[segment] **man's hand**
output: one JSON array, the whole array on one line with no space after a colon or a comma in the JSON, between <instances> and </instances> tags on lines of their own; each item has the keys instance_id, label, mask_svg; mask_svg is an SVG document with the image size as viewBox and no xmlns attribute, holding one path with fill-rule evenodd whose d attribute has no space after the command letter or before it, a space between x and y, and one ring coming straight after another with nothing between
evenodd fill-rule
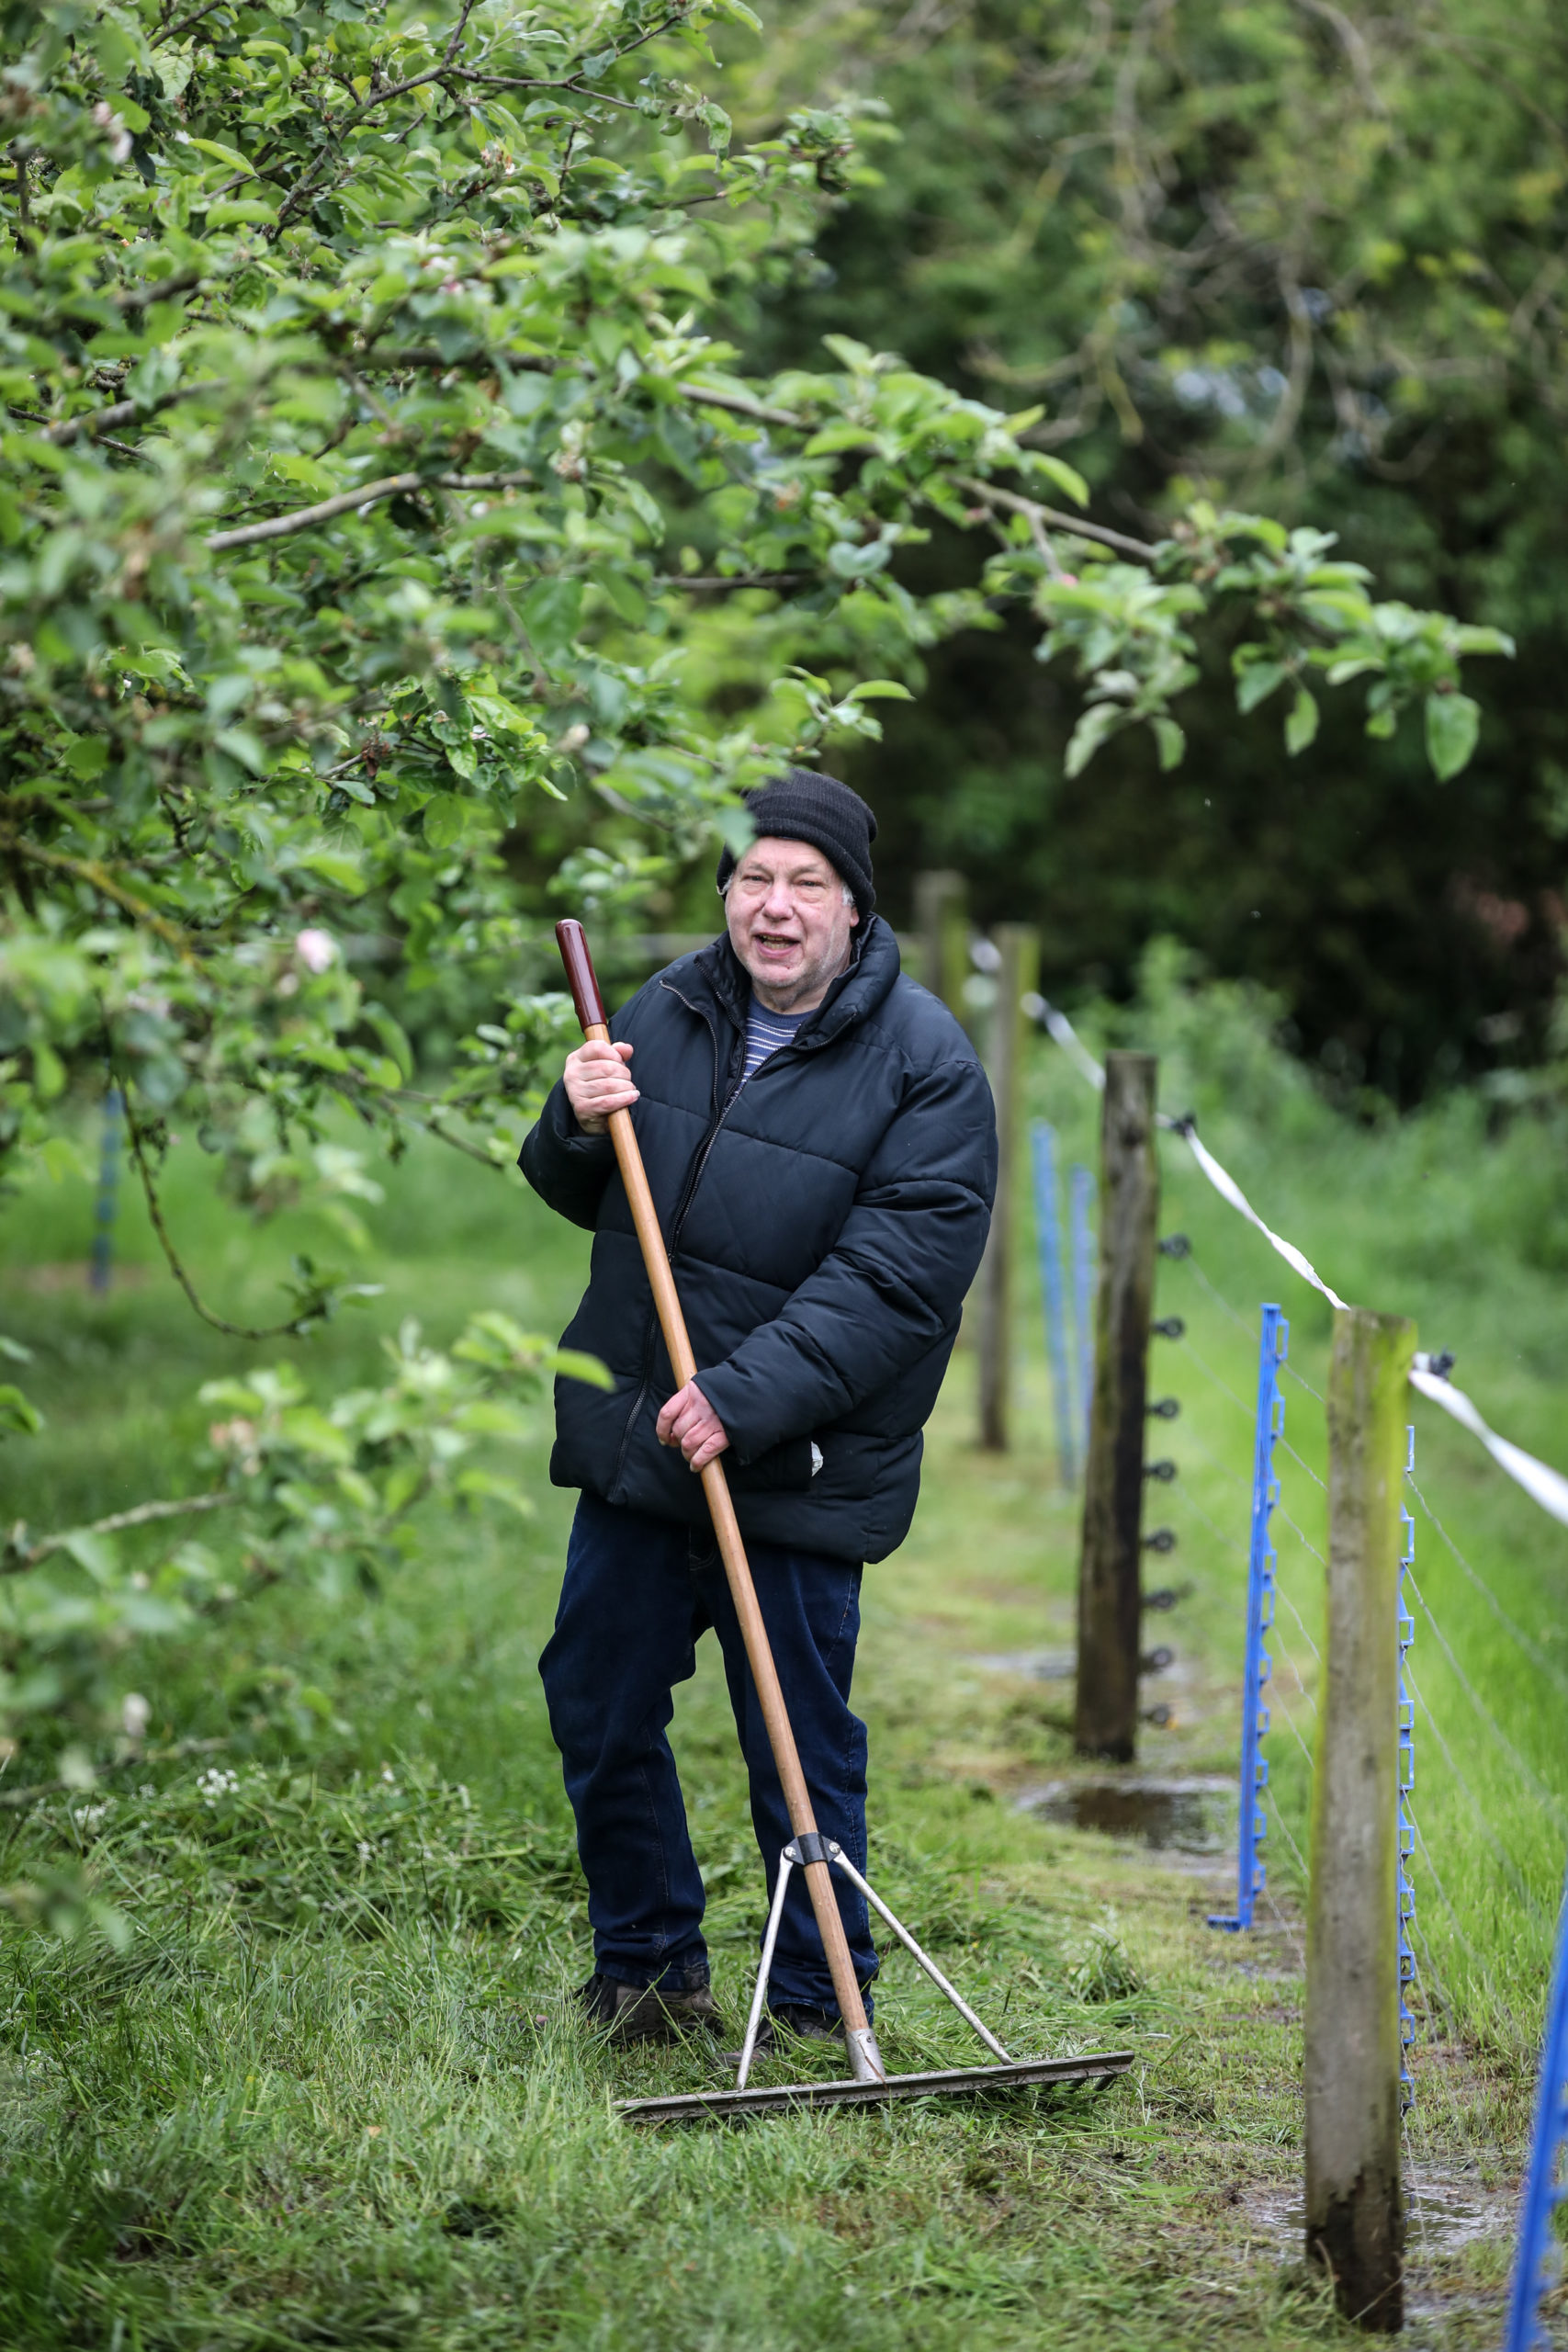
<instances>
[{"instance_id":1,"label":"man's hand","mask_svg":"<svg viewBox=\"0 0 1568 2352\"><path fill-rule=\"evenodd\" d=\"M590 1040L569 1055L563 1072L566 1093L579 1125L587 1134L605 1133L612 1112L631 1107L639 1099L637 1088L632 1084L626 1068L634 1049L629 1044Z\"/></svg>"},{"instance_id":2,"label":"man's hand","mask_svg":"<svg viewBox=\"0 0 1568 2352\"><path fill-rule=\"evenodd\" d=\"M660 1442L667 1446L679 1445L691 1470L697 1474L728 1447L728 1435L712 1407L693 1380L689 1382L668 1400L660 1413L655 1432Z\"/></svg>"}]
</instances>

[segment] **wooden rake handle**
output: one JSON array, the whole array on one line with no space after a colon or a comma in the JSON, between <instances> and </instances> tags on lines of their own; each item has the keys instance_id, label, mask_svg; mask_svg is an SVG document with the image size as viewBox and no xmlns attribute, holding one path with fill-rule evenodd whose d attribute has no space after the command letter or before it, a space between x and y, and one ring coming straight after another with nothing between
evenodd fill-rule
<instances>
[{"instance_id":1,"label":"wooden rake handle","mask_svg":"<svg viewBox=\"0 0 1568 2352\"><path fill-rule=\"evenodd\" d=\"M793 1831L797 1838L817 1832L813 1809L721 1460L715 1459L700 1474ZM666 1247L628 1110L610 1114L609 1128L676 1383L681 1387L694 1376L696 1367ZM867 2020L835 1894L829 1865L825 1860L807 1863L805 1872L834 1989L848 2034L866 2034ZM556 924L557 940L584 1038L608 1042L609 1030L583 926L569 918Z\"/></svg>"}]
</instances>

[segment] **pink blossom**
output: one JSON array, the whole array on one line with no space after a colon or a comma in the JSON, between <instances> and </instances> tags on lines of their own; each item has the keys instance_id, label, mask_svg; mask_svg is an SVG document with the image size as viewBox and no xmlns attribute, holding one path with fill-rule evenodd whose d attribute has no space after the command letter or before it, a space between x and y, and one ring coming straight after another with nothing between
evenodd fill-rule
<instances>
[{"instance_id":1,"label":"pink blossom","mask_svg":"<svg viewBox=\"0 0 1568 2352\"><path fill-rule=\"evenodd\" d=\"M295 949L300 959L313 974L323 974L336 960L338 953L337 944L330 933L319 928L301 929L295 941Z\"/></svg>"}]
</instances>

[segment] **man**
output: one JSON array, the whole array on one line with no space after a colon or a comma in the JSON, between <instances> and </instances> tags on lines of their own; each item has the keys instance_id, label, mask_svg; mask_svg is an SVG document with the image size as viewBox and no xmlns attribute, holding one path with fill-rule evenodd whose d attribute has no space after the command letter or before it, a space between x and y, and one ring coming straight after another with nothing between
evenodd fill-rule
<instances>
[{"instance_id":1,"label":"man","mask_svg":"<svg viewBox=\"0 0 1568 2352\"><path fill-rule=\"evenodd\" d=\"M521 1154L526 1178L551 1207L595 1233L589 1288L562 1343L603 1359L614 1389L559 1381L552 1480L581 1490L554 1634L540 1665L588 1884L596 1971L581 1994L591 2018L627 2040L716 2024L701 1926L705 1900L667 1735L673 1684L695 1672L694 1640L711 1624L719 1637L771 1894L789 1824L697 1475L722 1456L820 1828L864 1870L866 1734L849 1706L863 1564L890 1553L906 1534L917 1498L922 1439L986 1238L996 1177L995 1118L985 1076L962 1030L941 1003L901 974L895 937L874 911L872 811L838 780L794 768L747 797L757 837L740 858L720 857L728 935L655 977L613 1019L610 1036L573 1051ZM606 1127L616 1109L630 1108L700 1370L676 1391ZM812 2037L842 2030L802 1874L793 1877L770 1979L771 2016ZM840 1905L858 1975L867 1984L877 1970L864 1901L840 1881Z\"/></svg>"}]
</instances>

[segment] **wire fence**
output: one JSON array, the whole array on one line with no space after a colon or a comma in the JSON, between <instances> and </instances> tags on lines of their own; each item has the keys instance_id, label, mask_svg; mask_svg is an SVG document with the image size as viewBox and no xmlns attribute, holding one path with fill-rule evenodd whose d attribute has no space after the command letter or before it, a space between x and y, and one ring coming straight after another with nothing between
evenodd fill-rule
<instances>
[{"instance_id":1,"label":"wire fence","mask_svg":"<svg viewBox=\"0 0 1568 2352\"><path fill-rule=\"evenodd\" d=\"M1506 1993L1481 1944L1497 1941L1496 1903L1504 1899L1514 1912L1512 1941L1544 1962L1553 1920L1561 1853L1568 1842L1568 1786L1552 1782L1548 1763L1531 1757L1501 1718L1519 1709L1518 1676L1511 1673L1488 1685L1486 1669L1464 1664L1473 1642L1468 1614L1478 1607L1506 1641L1508 1656L1537 1681L1543 1709L1568 1693L1568 1679L1434 1512L1415 1474L1406 1482L1414 1515L1438 1541L1422 1547L1427 1566L1409 1567L1404 1584L1414 1612L1414 1656L1405 1668L1419 1767L1409 1806L1420 1877L1435 1900L1437 1919L1430 1932L1418 1906L1417 1977L1438 2024L1494 2033L1504 2017L1527 2037L1538 2014L1539 1973ZM1292 1436L1293 1408L1278 1440L1280 1464L1269 1697L1273 1718L1266 1751L1274 1772L1268 1810L1299 1894L1307 1884L1325 1552L1298 1515L1326 1507L1326 1482ZM1229 1531L1190 1492L1184 1505L1223 1558L1244 1565L1247 1485L1237 1422L1252 1419L1204 1327L1213 1317L1256 1348L1259 1317L1243 1310L1191 1250L1179 1263L1194 1287L1179 1300L1186 1325L1179 1359L1215 1406L1211 1419L1236 1435L1233 1445L1210 1443L1195 1414L1182 1430L1182 1451L1196 1458L1234 1514ZM1322 1392L1295 1373L1296 1407L1314 1408L1321 1435ZM1427 1820L1440 1824L1441 1869L1425 1832Z\"/></svg>"},{"instance_id":2,"label":"wire fence","mask_svg":"<svg viewBox=\"0 0 1568 2352\"><path fill-rule=\"evenodd\" d=\"M1568 1663L1551 1655L1554 1625L1524 1623L1540 1598L1529 1592L1529 1573L1516 1558L1482 1562L1450 1530L1455 1510L1427 1466L1407 1475L1397 1621L1400 1701L1388 1737L1396 1743L1398 1915L1389 1922L1397 1941L1406 2150L1472 2148L1499 2059L1533 2068L1541 2049L1537 2129L1520 2223L1508 2352L1529 2352L1538 2335L1540 2291L1551 2274L1551 2208L1568 2199L1568 1905L1562 1900L1563 1856L1568 1848ZM1256 1523L1258 1460L1269 1464L1267 1647L1258 1688L1244 1682L1238 1910L1246 1911L1249 1807L1277 1884L1258 1873L1256 1890L1278 1928L1306 1965L1291 1899L1310 1883L1329 1485L1311 1457L1328 1461L1323 1391L1288 1357L1279 1367L1291 1387L1279 1432L1256 1460L1249 1482L1243 1426L1251 1437L1259 1413L1231 1369L1239 1345L1267 1347L1267 1317L1231 1296L1184 1238L1161 1292L1180 1311L1179 1359L1192 1402L1207 1401L1183 1423L1180 1450L1200 1473L1202 1499L1183 1480L1179 1504L1235 1589L1234 1568L1249 1566L1249 1546L1241 1537ZM1482 1442L1495 1464L1548 1515L1568 1527L1568 1478L1492 1430L1470 1398L1448 1379L1451 1360L1417 1356L1410 1385ZM1178 1126L1209 1183L1337 1310L1345 1305L1301 1252L1269 1227L1186 1122ZM1256 1787L1245 1726L1260 1698L1266 1701ZM1097 1080L1098 1068L1074 1038L1077 1067ZM1249 1608L1258 1609L1255 1539L1249 1570ZM1551 1983L1542 2047L1542 1991ZM1258 1625L1249 1628L1249 1676Z\"/></svg>"}]
</instances>

